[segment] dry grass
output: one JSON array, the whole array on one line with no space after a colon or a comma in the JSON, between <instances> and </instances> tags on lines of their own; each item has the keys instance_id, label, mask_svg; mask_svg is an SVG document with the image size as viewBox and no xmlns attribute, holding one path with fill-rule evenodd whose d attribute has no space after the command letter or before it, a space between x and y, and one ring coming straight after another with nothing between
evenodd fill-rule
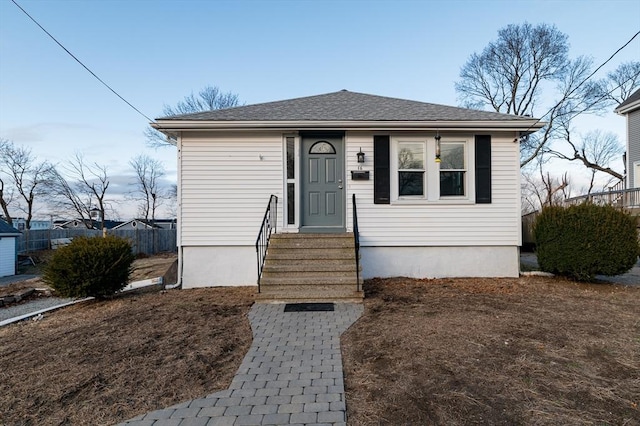
<instances>
[{"instance_id":1,"label":"dry grass","mask_svg":"<svg viewBox=\"0 0 640 426\"><path fill-rule=\"evenodd\" d=\"M516 279L460 279L420 280L400 279L372 280L366 283L365 315L342 337L349 421L349 425L408 424L466 425L471 424L516 425L640 425L640 289L602 284L583 285L552 278L529 277Z\"/></svg>"},{"instance_id":2,"label":"dry grass","mask_svg":"<svg viewBox=\"0 0 640 426\"><path fill-rule=\"evenodd\" d=\"M365 315L342 337L350 425L406 424L581 425L640 425L640 288L577 284L559 279L530 277L517 279L370 280L366 284ZM162 408L226 388L252 341L247 315L256 288L213 288L126 295L110 300L82 304L49 314L42 321L29 321L0 329L0 425L110 425L154 409Z\"/></svg>"},{"instance_id":3,"label":"dry grass","mask_svg":"<svg viewBox=\"0 0 640 426\"><path fill-rule=\"evenodd\" d=\"M206 289L171 291L162 293L130 294L106 301L94 301L67 308L45 316L44 320L19 323L0 329L0 425L111 425L148 411L165 407L227 388L251 343L251 332L246 314L253 302L254 288L211 288Z\"/></svg>"}]
</instances>

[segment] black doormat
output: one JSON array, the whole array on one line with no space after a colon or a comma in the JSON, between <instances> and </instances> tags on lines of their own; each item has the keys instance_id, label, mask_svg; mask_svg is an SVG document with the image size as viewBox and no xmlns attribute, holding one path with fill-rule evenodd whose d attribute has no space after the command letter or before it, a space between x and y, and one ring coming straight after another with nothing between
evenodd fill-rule
<instances>
[{"instance_id":1,"label":"black doormat","mask_svg":"<svg viewBox=\"0 0 640 426\"><path fill-rule=\"evenodd\" d=\"M317 312L334 311L334 303L294 303L292 304L286 304L285 307L284 312Z\"/></svg>"}]
</instances>

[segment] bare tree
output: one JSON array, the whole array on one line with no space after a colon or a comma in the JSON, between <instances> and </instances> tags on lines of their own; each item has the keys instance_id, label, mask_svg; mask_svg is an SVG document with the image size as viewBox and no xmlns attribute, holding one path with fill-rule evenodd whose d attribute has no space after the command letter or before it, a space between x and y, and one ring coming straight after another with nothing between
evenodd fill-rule
<instances>
[{"instance_id":1,"label":"bare tree","mask_svg":"<svg viewBox=\"0 0 640 426\"><path fill-rule=\"evenodd\" d=\"M205 86L196 96L193 92L180 101L174 106L164 105L163 110L164 117L201 112L234 107L240 104L239 96L231 92L224 93L216 86ZM145 136L149 146L154 147L166 146L170 143L165 135L150 126L145 131Z\"/></svg>"},{"instance_id":2,"label":"bare tree","mask_svg":"<svg viewBox=\"0 0 640 426\"><path fill-rule=\"evenodd\" d=\"M79 191L77 182L70 182L55 168L51 174L51 196L50 203L54 211L61 215L65 215L69 212L73 212L84 223L87 228L93 228L93 220L91 216L91 212L93 199L90 195Z\"/></svg>"},{"instance_id":3,"label":"bare tree","mask_svg":"<svg viewBox=\"0 0 640 426\"><path fill-rule=\"evenodd\" d=\"M131 159L130 164L134 170L136 176L135 189L132 193L132 198L139 201L138 209L140 216L147 220L155 221L155 216L157 209L163 202L167 195L161 185L161 180L165 173L164 167L161 162L144 154L141 154Z\"/></svg>"},{"instance_id":4,"label":"bare tree","mask_svg":"<svg viewBox=\"0 0 640 426\"><path fill-rule=\"evenodd\" d=\"M106 167L94 162L90 165L86 163L82 154L76 153L74 158L62 166L69 180L56 170L51 171L52 194L54 205L60 209L76 212L88 228L92 228L95 224L90 212L94 209L99 209L101 229L104 229L104 222L109 204L106 198L106 193L110 183Z\"/></svg>"},{"instance_id":5,"label":"bare tree","mask_svg":"<svg viewBox=\"0 0 640 426\"><path fill-rule=\"evenodd\" d=\"M596 173L599 172L605 173L619 180L623 180L624 176L610 167L611 161L621 156L624 150L616 134L609 132L605 132L598 130L589 132L582 138L578 141L574 141L569 125L565 122L562 126L562 132L566 143L571 149L571 153L567 154L556 150L548 149L548 153L558 158L569 161L579 161L591 171L590 185L587 193L591 193L594 187Z\"/></svg>"},{"instance_id":6,"label":"bare tree","mask_svg":"<svg viewBox=\"0 0 640 426\"><path fill-rule=\"evenodd\" d=\"M5 140L0 146L0 161L6 168L3 173L8 177L21 199L17 206L17 208L26 214L25 227L29 230L34 211L34 204L36 199L46 194L46 189L50 171L52 167L47 161L39 162L33 154L30 149L23 146L17 146L11 142ZM2 187L3 212L7 217L11 225L12 223L8 210L8 204L7 199L4 194L4 181Z\"/></svg>"},{"instance_id":7,"label":"bare tree","mask_svg":"<svg viewBox=\"0 0 640 426\"><path fill-rule=\"evenodd\" d=\"M630 96L640 84L640 62L628 62L620 64L614 71L607 73L607 79L600 83L607 89L605 95L609 98L607 99L615 104L620 104Z\"/></svg>"},{"instance_id":8,"label":"bare tree","mask_svg":"<svg viewBox=\"0 0 640 426\"><path fill-rule=\"evenodd\" d=\"M10 174L6 173L9 172L3 168L0 174L0 207L2 208L2 212L5 219L11 227L13 223L9 210L9 206L13 200L13 187L9 187L9 180ZM5 156L9 146L9 141L4 139L0 139L0 155Z\"/></svg>"},{"instance_id":9,"label":"bare tree","mask_svg":"<svg viewBox=\"0 0 640 426\"><path fill-rule=\"evenodd\" d=\"M566 172L559 178L551 175L549 172L544 172L541 166L534 174L531 170L522 172L523 181L522 186L522 208L523 214L534 212L546 206L561 205L570 195L570 182Z\"/></svg>"},{"instance_id":10,"label":"bare tree","mask_svg":"<svg viewBox=\"0 0 640 426\"><path fill-rule=\"evenodd\" d=\"M563 140L557 127L581 113L599 113L605 111L613 101L626 93L631 93L638 85L640 63L623 64L605 80L589 81L592 70L592 61L584 56L571 60L568 54L569 50L568 37L554 26L545 24L533 25L525 23L520 25L510 25L498 31L498 39L487 46L480 54L474 53L461 69L460 79L456 84L456 90L465 106L477 108L489 108L501 113L531 116L542 114L540 108L544 108L541 95L544 89L546 97L550 92L555 94L547 114L542 118L548 123L541 131L523 139L521 145L521 168L530 163L555 139ZM610 94L617 89L618 95Z\"/></svg>"}]
</instances>

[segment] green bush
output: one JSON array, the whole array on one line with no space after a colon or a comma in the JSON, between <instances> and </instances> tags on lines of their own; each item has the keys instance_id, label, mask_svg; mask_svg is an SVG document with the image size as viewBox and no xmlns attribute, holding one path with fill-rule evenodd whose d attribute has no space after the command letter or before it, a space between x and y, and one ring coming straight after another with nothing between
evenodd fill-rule
<instances>
[{"instance_id":1,"label":"green bush","mask_svg":"<svg viewBox=\"0 0 640 426\"><path fill-rule=\"evenodd\" d=\"M77 237L68 245L56 250L45 270L43 277L45 282L55 289L58 294L64 297L85 297L90 296L101 298L112 295L121 290L127 285L128 279L135 257L132 252L130 243L123 239L113 236L104 237Z\"/></svg>"},{"instance_id":2,"label":"green bush","mask_svg":"<svg viewBox=\"0 0 640 426\"><path fill-rule=\"evenodd\" d=\"M587 203L566 208L560 207L545 207L534 224L534 232L537 248L538 263L543 271L565 276L582 281L592 281L595 275L618 275L626 272L634 266L640 253L640 248L636 226L636 219L627 213L609 206L599 206Z\"/></svg>"}]
</instances>

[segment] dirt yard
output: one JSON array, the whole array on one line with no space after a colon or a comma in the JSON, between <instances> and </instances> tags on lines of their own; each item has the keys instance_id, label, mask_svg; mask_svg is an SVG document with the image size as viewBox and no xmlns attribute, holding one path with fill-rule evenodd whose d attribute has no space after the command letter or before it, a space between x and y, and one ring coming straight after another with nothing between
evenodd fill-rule
<instances>
[{"instance_id":1,"label":"dirt yard","mask_svg":"<svg viewBox=\"0 0 640 426\"><path fill-rule=\"evenodd\" d=\"M349 425L561 425L640 425L640 288L595 284L577 284L554 278L529 277L517 279L410 280L406 279L371 280L366 283L365 315L342 337Z\"/></svg>"},{"instance_id":2,"label":"dirt yard","mask_svg":"<svg viewBox=\"0 0 640 426\"><path fill-rule=\"evenodd\" d=\"M174 290L161 293L127 294L112 300L88 302L48 314L41 321L28 321L0 328L0 425L111 425L151 410L162 408L227 388L251 343L251 332L246 314L253 302L254 288Z\"/></svg>"},{"instance_id":3,"label":"dirt yard","mask_svg":"<svg viewBox=\"0 0 640 426\"><path fill-rule=\"evenodd\" d=\"M576 284L560 279L530 277L517 279L410 280L406 279L372 280L366 283L365 315L342 337L349 425L463 425L476 424L507 425L640 425L640 287ZM0 425L110 425L154 409L162 408L226 388L250 345L251 333L246 315L253 301L254 288L214 288L125 295L109 300L76 305L45 316L42 320L19 323L0 329Z\"/></svg>"}]
</instances>

